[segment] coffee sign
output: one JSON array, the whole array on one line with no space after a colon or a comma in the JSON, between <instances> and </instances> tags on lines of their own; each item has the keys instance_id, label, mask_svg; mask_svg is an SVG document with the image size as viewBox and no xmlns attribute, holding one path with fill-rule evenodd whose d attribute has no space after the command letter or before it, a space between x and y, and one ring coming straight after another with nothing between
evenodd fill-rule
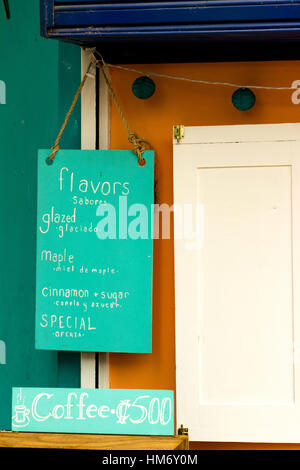
<instances>
[{"instance_id":1,"label":"coffee sign","mask_svg":"<svg viewBox=\"0 0 300 470\"><path fill-rule=\"evenodd\" d=\"M12 431L79 433L144 435L174 435L174 399L172 391L164 390L136 390L102 389L20 388L13 388L12 405Z\"/></svg>"},{"instance_id":2,"label":"coffee sign","mask_svg":"<svg viewBox=\"0 0 300 470\"><path fill-rule=\"evenodd\" d=\"M147 353L151 352L152 296L152 213L154 178L154 155L151 150L144 153L146 165L140 167L132 151L59 150L52 165L46 163L50 150L40 150L38 161L37 259L36 284L36 349L43 349Z\"/></svg>"}]
</instances>

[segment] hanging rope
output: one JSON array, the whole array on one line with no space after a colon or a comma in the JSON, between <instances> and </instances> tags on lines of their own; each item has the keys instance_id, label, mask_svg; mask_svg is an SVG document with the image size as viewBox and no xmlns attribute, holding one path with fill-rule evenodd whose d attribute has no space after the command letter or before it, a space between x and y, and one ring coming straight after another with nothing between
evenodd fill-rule
<instances>
[{"instance_id":1,"label":"hanging rope","mask_svg":"<svg viewBox=\"0 0 300 470\"><path fill-rule=\"evenodd\" d=\"M120 115L128 133L128 139L133 147L133 151L137 156L139 165L144 166L146 162L143 157L143 153L148 146L151 150L152 148L151 144L147 141L138 137L137 134L131 131L127 121L117 99L116 95L112 87L108 76L105 69L106 66L103 57L96 51L90 55L90 61L86 71L83 77L80 85L75 95L71 105L66 115L63 123L53 146L51 147L52 151L47 160L47 164L52 164L55 156L57 152L60 148L59 143L65 128L72 112L80 95L87 78L89 75L90 70L93 65L99 68L106 82L108 89ZM94 54L96 54L101 58L98 61Z\"/></svg>"},{"instance_id":2,"label":"hanging rope","mask_svg":"<svg viewBox=\"0 0 300 470\"><path fill-rule=\"evenodd\" d=\"M128 134L128 140L133 146L133 150L138 158L138 162L140 166L145 166L145 160L143 157L143 153L148 146L151 150L152 148L150 143L144 139L138 137L136 133L132 132L122 110L118 101L115 93L111 85L111 83L106 71L107 64L105 62L102 56L99 52L95 51L91 56L91 61L93 61L96 67L98 67L102 74L104 78L107 85L108 89L115 104L124 124ZM96 59L95 55L99 56L99 60Z\"/></svg>"},{"instance_id":3,"label":"hanging rope","mask_svg":"<svg viewBox=\"0 0 300 470\"><path fill-rule=\"evenodd\" d=\"M53 162L53 160L56 154L60 147L59 146L60 139L68 122L70 116L75 106L79 96L80 96L82 89L88 76L90 70L93 64L90 62L81 82L81 83L75 95L72 103L69 110L66 115L65 119L53 146L51 147L52 151L50 155L47 160L48 160L48 164L54 163Z\"/></svg>"}]
</instances>

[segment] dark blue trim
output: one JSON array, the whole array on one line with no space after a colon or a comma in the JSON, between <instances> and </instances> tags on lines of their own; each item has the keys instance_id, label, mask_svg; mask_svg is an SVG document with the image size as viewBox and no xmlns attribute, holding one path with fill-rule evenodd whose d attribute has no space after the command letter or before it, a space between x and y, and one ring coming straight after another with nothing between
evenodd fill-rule
<instances>
[{"instance_id":1,"label":"dark blue trim","mask_svg":"<svg viewBox=\"0 0 300 470\"><path fill-rule=\"evenodd\" d=\"M54 25L54 0L41 0L40 3L40 28L41 36L48 37L48 31L47 33L48 28L53 27Z\"/></svg>"},{"instance_id":2,"label":"dark blue trim","mask_svg":"<svg viewBox=\"0 0 300 470\"><path fill-rule=\"evenodd\" d=\"M251 6L236 8L236 6L232 6L197 7L172 7L174 8L148 7L143 9L135 7L128 8L116 6L114 8L107 6L97 7L76 11L74 9L56 8L55 19L55 27L74 26L74 21L76 27L87 26L121 25L158 24L197 24L201 25L207 23L211 26L225 22L231 22L234 27L235 22L249 21L267 21L271 23L275 21L287 21L295 19L300 19L300 3L274 7L274 5Z\"/></svg>"},{"instance_id":3,"label":"dark blue trim","mask_svg":"<svg viewBox=\"0 0 300 470\"><path fill-rule=\"evenodd\" d=\"M285 22L300 20L300 1L280 0L261 0L227 1L198 1L140 2L87 2L62 1L54 0L41 0L41 5L44 12L41 18L43 25L42 31L47 30L49 38L55 30L64 27L70 28L70 36L80 28L85 27L96 29L103 26L109 27L122 24L126 30L129 25L167 25L197 25L199 30L209 25L213 31L220 23L231 23L233 30L236 23L247 22L259 23L252 28L256 30L262 20L268 23L270 27L276 28L278 21Z\"/></svg>"},{"instance_id":4,"label":"dark blue trim","mask_svg":"<svg viewBox=\"0 0 300 470\"><path fill-rule=\"evenodd\" d=\"M292 22L279 22L275 24L271 24L264 22L259 24L237 23L233 25L228 23L217 25L167 25L127 27L96 27L98 28L88 27L78 28L72 32L72 37L77 38L85 36L88 42L91 36L95 38L102 39L110 37L123 37L132 38L138 36L142 37L149 36L155 36L168 35L176 37L185 36L189 34L199 35L204 34L211 36L212 40L215 34L220 34L224 35L228 33L240 34L245 33L250 34L274 32L290 32L291 34L300 32L300 21ZM57 28L51 32L51 37L55 38L66 37L70 35L70 30L67 28Z\"/></svg>"},{"instance_id":5,"label":"dark blue trim","mask_svg":"<svg viewBox=\"0 0 300 470\"><path fill-rule=\"evenodd\" d=\"M296 43L300 41L300 0L239 0L225 1L221 0L203 1L129 1L56 0L41 0L41 34L46 37L58 39L91 46L102 43L118 45L121 53L125 43L131 41L132 45L151 39L163 41L171 40L174 45L190 40L200 43L204 37L209 41L225 41L229 39L235 44L250 40L257 43L268 42L275 43L283 37Z\"/></svg>"}]
</instances>

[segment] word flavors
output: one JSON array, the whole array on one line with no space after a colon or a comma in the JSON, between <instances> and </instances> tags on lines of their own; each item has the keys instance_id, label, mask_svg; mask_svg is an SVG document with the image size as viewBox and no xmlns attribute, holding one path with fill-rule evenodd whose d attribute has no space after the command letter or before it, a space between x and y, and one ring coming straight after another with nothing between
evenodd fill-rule
<instances>
[{"instance_id":1,"label":"word flavors","mask_svg":"<svg viewBox=\"0 0 300 470\"><path fill-rule=\"evenodd\" d=\"M95 195L100 193L102 196L115 195L122 195L126 196L130 193L129 182L122 182L118 181L112 182L106 181L101 179L95 180L79 177L72 171L70 171L68 167L63 167L60 169L59 182L59 187L60 191L67 190L71 192L71 193L75 190L81 193L85 193L90 192ZM102 176L100 172L100 178Z\"/></svg>"}]
</instances>

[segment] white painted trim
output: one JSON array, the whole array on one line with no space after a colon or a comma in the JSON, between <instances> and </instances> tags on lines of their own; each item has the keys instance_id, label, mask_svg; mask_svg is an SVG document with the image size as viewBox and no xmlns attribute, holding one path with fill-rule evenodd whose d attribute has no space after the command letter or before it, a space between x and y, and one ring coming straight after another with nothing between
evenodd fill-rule
<instances>
[{"instance_id":1,"label":"white painted trim","mask_svg":"<svg viewBox=\"0 0 300 470\"><path fill-rule=\"evenodd\" d=\"M96 388L96 357L95 353L89 352L82 352L81 355L81 388Z\"/></svg>"},{"instance_id":2,"label":"white painted trim","mask_svg":"<svg viewBox=\"0 0 300 470\"><path fill-rule=\"evenodd\" d=\"M87 150L91 150L96 148L96 78L88 77L81 93L81 148ZM96 354L91 352L81 352L81 388L96 388ZM90 50L86 49L82 49L81 54L81 75L83 76L88 66Z\"/></svg>"},{"instance_id":3,"label":"white painted trim","mask_svg":"<svg viewBox=\"0 0 300 470\"><path fill-rule=\"evenodd\" d=\"M110 116L111 112L110 101L110 97L106 82L105 81L102 74L100 72L99 83L99 150L108 150L110 147ZM110 70L106 69L106 73L109 78L109 71Z\"/></svg>"},{"instance_id":4,"label":"white painted trim","mask_svg":"<svg viewBox=\"0 0 300 470\"><path fill-rule=\"evenodd\" d=\"M178 144L175 138L173 140L174 145L191 144L229 143L244 141L242 142L257 142L276 141L299 140L300 130L300 123L286 123L282 124L246 125L224 126L202 126L184 127L184 136L180 143ZM274 139L274 135L276 135L276 139Z\"/></svg>"},{"instance_id":5,"label":"white painted trim","mask_svg":"<svg viewBox=\"0 0 300 470\"><path fill-rule=\"evenodd\" d=\"M81 149L96 149L96 80L91 74L88 78L81 94ZM96 366L97 368L96 356L98 353L98 388L109 388L109 353L99 353L81 352L81 388L96 388ZM104 79L100 73L99 82L99 149L105 150L110 148L110 99L108 90ZM82 69L82 76L88 67L90 49L82 49L81 59Z\"/></svg>"},{"instance_id":6,"label":"white painted trim","mask_svg":"<svg viewBox=\"0 0 300 470\"><path fill-rule=\"evenodd\" d=\"M81 93L81 148L85 150L91 150L96 149L96 82L95 78L89 76L86 81ZM89 62L90 49L82 49L81 58L81 75L83 76L87 69Z\"/></svg>"},{"instance_id":7,"label":"white painted trim","mask_svg":"<svg viewBox=\"0 0 300 470\"><path fill-rule=\"evenodd\" d=\"M108 150L110 147L110 98L108 89L105 81L102 74L100 72L99 79L99 150ZM109 388L109 353L98 353L98 388ZM105 73L109 74L108 69Z\"/></svg>"},{"instance_id":8,"label":"white painted trim","mask_svg":"<svg viewBox=\"0 0 300 470\"><path fill-rule=\"evenodd\" d=\"M110 388L109 377L109 353L98 353L98 388Z\"/></svg>"}]
</instances>

